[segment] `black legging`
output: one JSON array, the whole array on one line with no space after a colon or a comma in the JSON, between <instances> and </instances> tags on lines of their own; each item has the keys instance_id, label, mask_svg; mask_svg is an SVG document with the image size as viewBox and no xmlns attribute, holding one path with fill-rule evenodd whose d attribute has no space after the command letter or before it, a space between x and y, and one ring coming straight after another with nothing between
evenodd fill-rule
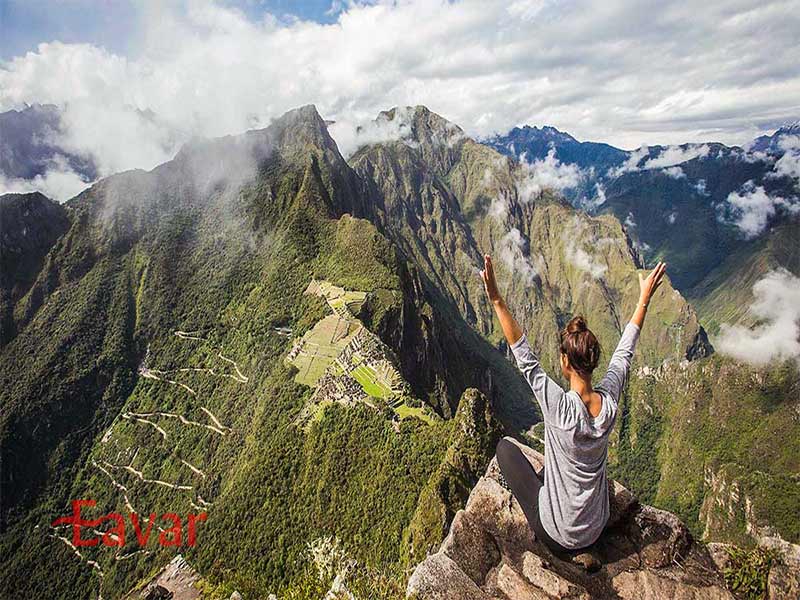
<instances>
[{"instance_id":1,"label":"black legging","mask_svg":"<svg viewBox=\"0 0 800 600\"><path fill-rule=\"evenodd\" d=\"M537 473L531 464L517 445L505 439L501 439L496 450L496 455L499 468L511 491L523 510L527 520L537 539L544 543L555 555L568 556L576 553L576 551L565 548L549 536L542 526L538 508L538 499L539 491L543 485L543 474Z\"/></svg>"}]
</instances>

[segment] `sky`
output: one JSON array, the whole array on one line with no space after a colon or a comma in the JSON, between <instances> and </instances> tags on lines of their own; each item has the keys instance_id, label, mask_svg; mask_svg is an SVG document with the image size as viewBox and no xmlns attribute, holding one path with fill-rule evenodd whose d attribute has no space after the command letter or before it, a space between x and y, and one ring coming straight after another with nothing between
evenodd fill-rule
<instances>
[{"instance_id":1,"label":"sky","mask_svg":"<svg viewBox=\"0 0 800 600\"><path fill-rule=\"evenodd\" d=\"M800 0L770 2L743 0L672 1L608 0L601 2L555 0L465 1L412 0L388 2L253 0L224 1L0 0L0 112L34 103L53 103L66 108L67 146L101 156L101 173L134 167L151 168L175 152L169 141L191 135L218 136L264 126L288 109L313 102L324 118L336 120L342 133L394 106L423 104L479 137L505 132L517 125L553 125L583 140L603 141L631 150L644 144L718 141L738 145L800 117Z\"/></svg>"}]
</instances>

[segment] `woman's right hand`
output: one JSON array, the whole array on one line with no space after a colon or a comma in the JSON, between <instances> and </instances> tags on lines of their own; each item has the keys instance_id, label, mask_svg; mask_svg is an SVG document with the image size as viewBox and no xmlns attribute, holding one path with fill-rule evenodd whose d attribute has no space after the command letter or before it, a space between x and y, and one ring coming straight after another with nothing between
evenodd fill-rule
<instances>
[{"instance_id":1,"label":"woman's right hand","mask_svg":"<svg viewBox=\"0 0 800 600\"><path fill-rule=\"evenodd\" d=\"M484 268L481 272L481 276L483 280L485 289L487 296L492 303L496 303L502 300L496 281L491 257L488 254L484 256Z\"/></svg>"},{"instance_id":2,"label":"woman's right hand","mask_svg":"<svg viewBox=\"0 0 800 600\"><path fill-rule=\"evenodd\" d=\"M655 292L662 282L666 268L666 263L660 261L655 268L649 273L647 277L643 277L641 273L639 273L640 292L640 304L645 305L649 304L650 300Z\"/></svg>"}]
</instances>

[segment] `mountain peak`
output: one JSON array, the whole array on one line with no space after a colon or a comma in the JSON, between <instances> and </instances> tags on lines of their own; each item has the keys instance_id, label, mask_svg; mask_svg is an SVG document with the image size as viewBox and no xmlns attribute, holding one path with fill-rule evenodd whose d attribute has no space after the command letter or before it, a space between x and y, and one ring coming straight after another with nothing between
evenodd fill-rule
<instances>
[{"instance_id":1,"label":"mountain peak","mask_svg":"<svg viewBox=\"0 0 800 600\"><path fill-rule=\"evenodd\" d=\"M775 155L782 155L784 150L780 145L781 139L785 136L789 136L800 135L800 119L793 122L787 122L771 134L762 135L758 137L750 143L747 149L754 152L766 152Z\"/></svg>"},{"instance_id":2,"label":"mountain peak","mask_svg":"<svg viewBox=\"0 0 800 600\"><path fill-rule=\"evenodd\" d=\"M402 138L426 145L432 144L439 145L443 143L450 145L465 137L464 131L457 125L422 105L415 106L394 107L377 115L376 122L380 125L390 124L398 128L398 132Z\"/></svg>"},{"instance_id":3,"label":"mountain peak","mask_svg":"<svg viewBox=\"0 0 800 600\"><path fill-rule=\"evenodd\" d=\"M789 134L794 135L800 134L800 118L791 122L789 122L780 127L775 133L774 135L785 135Z\"/></svg>"},{"instance_id":4,"label":"mountain peak","mask_svg":"<svg viewBox=\"0 0 800 600\"><path fill-rule=\"evenodd\" d=\"M542 138L549 141L566 143L577 142L575 138L569 134L560 130L553 126L545 125L541 127L525 125L521 128L517 127L513 128L509 135L529 139L538 138Z\"/></svg>"},{"instance_id":5,"label":"mountain peak","mask_svg":"<svg viewBox=\"0 0 800 600\"><path fill-rule=\"evenodd\" d=\"M305 157L309 150L313 149L327 153L334 153L336 157L340 157L335 143L328 131L326 123L312 103L288 111L276 118L266 128L247 131L242 134L210 139L198 138L187 142L178 153L176 159L192 157L210 156L212 160L217 161L219 156L245 156L259 161L277 150L285 157Z\"/></svg>"},{"instance_id":6,"label":"mountain peak","mask_svg":"<svg viewBox=\"0 0 800 600\"><path fill-rule=\"evenodd\" d=\"M328 132L326 123L312 103L303 106L290 110L272 121L270 125L263 131L268 131L275 136L279 146L300 146L294 149L302 150L310 144L326 150L336 149L336 145Z\"/></svg>"}]
</instances>

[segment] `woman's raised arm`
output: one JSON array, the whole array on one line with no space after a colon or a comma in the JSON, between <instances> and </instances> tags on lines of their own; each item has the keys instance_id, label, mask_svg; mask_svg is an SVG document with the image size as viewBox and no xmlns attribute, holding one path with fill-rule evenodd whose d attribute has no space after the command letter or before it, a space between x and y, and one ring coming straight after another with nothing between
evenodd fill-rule
<instances>
[{"instance_id":1,"label":"woman's raised arm","mask_svg":"<svg viewBox=\"0 0 800 600\"><path fill-rule=\"evenodd\" d=\"M666 263L660 261L645 279L639 272L640 294L639 302L630 321L641 329L645 318L647 309L653 295L662 282L666 268Z\"/></svg>"},{"instance_id":2,"label":"woman's raised arm","mask_svg":"<svg viewBox=\"0 0 800 600\"><path fill-rule=\"evenodd\" d=\"M516 360L519 369L531 388L540 406L544 422L564 428L569 416L564 413L564 406L561 401L565 395L563 389L545 373L536 354L530 347L519 325L513 317L498 291L490 255L485 255L484 260L484 269L481 273L488 298L492 303L502 327L505 337Z\"/></svg>"},{"instance_id":3,"label":"woman's raised arm","mask_svg":"<svg viewBox=\"0 0 800 600\"><path fill-rule=\"evenodd\" d=\"M627 380L635 349L648 307L654 293L661 283L665 272L666 264L661 261L650 273L646 278L639 274L640 292L639 302L629 323L625 328L614 352L610 359L606 374L597 385L596 389L603 389L609 393L615 401L618 401Z\"/></svg>"},{"instance_id":4,"label":"woman's raised arm","mask_svg":"<svg viewBox=\"0 0 800 600\"><path fill-rule=\"evenodd\" d=\"M481 273L486 293L494 308L499 320L504 334L509 346L513 346L516 342L520 340L523 334L522 330L512 315L499 292L496 281L491 258L488 254L484 256L484 268Z\"/></svg>"}]
</instances>

